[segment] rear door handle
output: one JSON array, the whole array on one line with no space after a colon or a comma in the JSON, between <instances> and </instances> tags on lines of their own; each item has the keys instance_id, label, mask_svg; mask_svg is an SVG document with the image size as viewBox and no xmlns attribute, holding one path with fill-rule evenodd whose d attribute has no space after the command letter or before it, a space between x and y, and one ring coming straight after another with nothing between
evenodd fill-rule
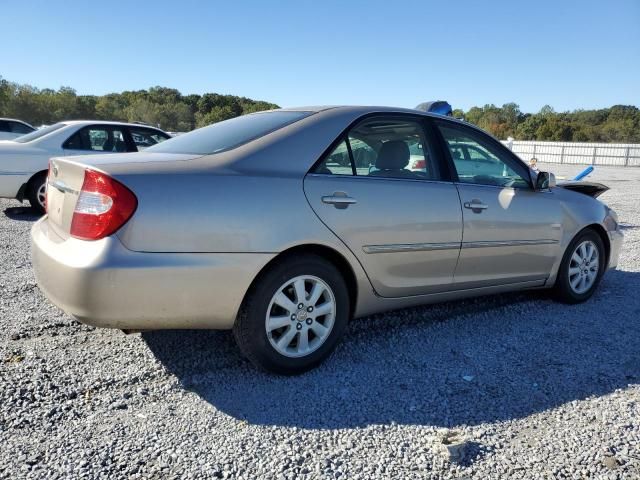
<instances>
[{"instance_id":1,"label":"rear door handle","mask_svg":"<svg viewBox=\"0 0 640 480\"><path fill-rule=\"evenodd\" d=\"M470 202L466 202L463 204L465 208L470 209L476 213L481 213L481 211L488 209L488 205L484 204L479 200L474 199Z\"/></svg>"},{"instance_id":2,"label":"rear door handle","mask_svg":"<svg viewBox=\"0 0 640 480\"><path fill-rule=\"evenodd\" d=\"M344 209L348 207L349 205L357 203L357 200L353 198L348 196L345 192L334 192L333 195L323 196L321 198L322 202L326 204L331 204L335 206L335 208Z\"/></svg>"}]
</instances>

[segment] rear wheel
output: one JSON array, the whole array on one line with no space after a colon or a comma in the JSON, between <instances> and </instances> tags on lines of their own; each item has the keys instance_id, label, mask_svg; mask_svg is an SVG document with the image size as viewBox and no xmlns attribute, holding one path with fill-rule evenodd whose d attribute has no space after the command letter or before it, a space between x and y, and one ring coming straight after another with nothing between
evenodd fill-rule
<instances>
[{"instance_id":1,"label":"rear wheel","mask_svg":"<svg viewBox=\"0 0 640 480\"><path fill-rule=\"evenodd\" d=\"M590 298L596 289L605 270L606 253L602 239L595 231L588 229L577 235L567 249L562 261L554 289L556 296L560 301L571 304L583 302Z\"/></svg>"},{"instance_id":2,"label":"rear wheel","mask_svg":"<svg viewBox=\"0 0 640 480\"><path fill-rule=\"evenodd\" d=\"M325 359L335 348L347 325L349 313L349 298L345 281L334 265L315 255L306 255L301 257L291 257L276 265L259 279L245 301L234 326L234 335L241 350L254 365L271 372L288 375L298 374L313 368Z\"/></svg>"},{"instance_id":3,"label":"rear wheel","mask_svg":"<svg viewBox=\"0 0 640 480\"><path fill-rule=\"evenodd\" d=\"M45 210L45 200L47 173L43 172L38 174L32 178L28 186L27 193L27 197L33 210L40 214L44 214Z\"/></svg>"}]
</instances>

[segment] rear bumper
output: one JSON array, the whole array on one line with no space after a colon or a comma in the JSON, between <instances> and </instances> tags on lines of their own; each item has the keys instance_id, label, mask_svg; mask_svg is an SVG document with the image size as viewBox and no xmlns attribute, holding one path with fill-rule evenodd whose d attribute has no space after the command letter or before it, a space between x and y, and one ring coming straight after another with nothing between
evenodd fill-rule
<instances>
[{"instance_id":1,"label":"rear bumper","mask_svg":"<svg viewBox=\"0 0 640 480\"><path fill-rule=\"evenodd\" d=\"M147 253L130 251L114 236L91 242L71 238L63 240L50 230L45 216L33 225L31 232L32 262L39 287L53 303L81 322L100 327L127 329L203 328L228 329L232 327L246 291L257 274L266 263L273 258L275 254L215 253Z\"/></svg>"}]
</instances>

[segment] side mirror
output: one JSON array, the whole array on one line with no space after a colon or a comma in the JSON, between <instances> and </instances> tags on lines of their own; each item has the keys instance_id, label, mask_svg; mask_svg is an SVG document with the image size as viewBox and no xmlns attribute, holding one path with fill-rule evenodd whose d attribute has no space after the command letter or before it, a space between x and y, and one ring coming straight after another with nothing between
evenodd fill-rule
<instances>
[{"instance_id":1,"label":"side mirror","mask_svg":"<svg viewBox=\"0 0 640 480\"><path fill-rule=\"evenodd\" d=\"M556 186L556 182L555 175L549 172L538 172L536 179L535 186L535 190L544 190L552 188Z\"/></svg>"}]
</instances>

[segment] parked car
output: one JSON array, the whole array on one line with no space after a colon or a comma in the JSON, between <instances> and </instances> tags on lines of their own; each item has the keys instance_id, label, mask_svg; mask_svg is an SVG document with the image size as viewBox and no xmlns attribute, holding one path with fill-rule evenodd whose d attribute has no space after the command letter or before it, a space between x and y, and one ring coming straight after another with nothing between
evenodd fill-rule
<instances>
[{"instance_id":1,"label":"parked car","mask_svg":"<svg viewBox=\"0 0 640 480\"><path fill-rule=\"evenodd\" d=\"M559 299L572 304L590 298L607 268L616 267L623 237L614 212L574 182L571 189L556 186L553 174L532 172L518 157L490 135L461 121L414 110L365 107L335 107L279 110L246 115L202 128L133 154L51 159L46 215L32 227L32 261L39 286L55 304L84 323L130 331L169 328L233 329L240 350L257 366L286 375L313 368L333 351L350 319L397 308L515 290L552 288ZM477 148L498 168L482 169L478 175L458 174L453 152L461 144ZM420 172L407 169L413 144L419 141L425 166ZM375 169L355 164L356 157L375 154Z\"/></svg>"},{"instance_id":2,"label":"parked car","mask_svg":"<svg viewBox=\"0 0 640 480\"><path fill-rule=\"evenodd\" d=\"M0 140L12 140L20 136L33 132L35 128L29 124L20 120L7 118L0 118Z\"/></svg>"},{"instance_id":3,"label":"parked car","mask_svg":"<svg viewBox=\"0 0 640 480\"><path fill-rule=\"evenodd\" d=\"M21 201L26 198L34 209L39 212L44 213L45 187L49 159L53 156L88 154L111 154L119 152L135 152L168 139L170 135L156 128L119 122L91 121L66 121L42 128L9 141L0 142L0 198L16 198Z\"/></svg>"}]
</instances>

